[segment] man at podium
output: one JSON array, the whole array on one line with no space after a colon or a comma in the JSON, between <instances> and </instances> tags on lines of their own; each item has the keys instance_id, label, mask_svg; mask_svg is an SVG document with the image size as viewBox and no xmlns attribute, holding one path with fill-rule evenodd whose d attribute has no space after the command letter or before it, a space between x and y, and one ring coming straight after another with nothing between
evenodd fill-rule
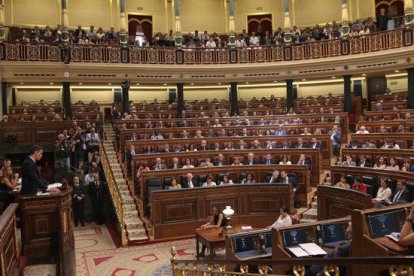
<instances>
[{"instance_id":1,"label":"man at podium","mask_svg":"<svg viewBox=\"0 0 414 276\"><path fill-rule=\"evenodd\" d=\"M22 183L21 194L25 195L26 194L37 194L38 190L44 192L57 193L61 190L53 187L48 188L48 184L46 180L42 178L36 165L36 162L42 158L43 154L43 150L39 145L35 145L31 147L29 155L25 160L22 165L21 169L22 177Z\"/></svg>"}]
</instances>

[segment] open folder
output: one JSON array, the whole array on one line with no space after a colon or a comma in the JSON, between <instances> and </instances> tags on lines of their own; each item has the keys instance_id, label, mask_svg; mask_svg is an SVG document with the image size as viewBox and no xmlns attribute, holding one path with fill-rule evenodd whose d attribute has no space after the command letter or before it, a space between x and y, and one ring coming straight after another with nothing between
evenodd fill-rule
<instances>
[{"instance_id":1,"label":"open folder","mask_svg":"<svg viewBox=\"0 0 414 276\"><path fill-rule=\"evenodd\" d=\"M287 249L297 257L319 256L322 256L327 255L327 252L320 247L320 246L315 243L302 243L292 247L287 247Z\"/></svg>"}]
</instances>

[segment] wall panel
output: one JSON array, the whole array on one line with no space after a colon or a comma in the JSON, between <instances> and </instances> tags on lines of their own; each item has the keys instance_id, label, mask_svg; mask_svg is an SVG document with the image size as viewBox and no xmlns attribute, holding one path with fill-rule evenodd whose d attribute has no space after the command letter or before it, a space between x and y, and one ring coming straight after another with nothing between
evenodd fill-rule
<instances>
[{"instance_id":1,"label":"wall panel","mask_svg":"<svg viewBox=\"0 0 414 276\"><path fill-rule=\"evenodd\" d=\"M86 1L82 0L68 0L68 19L70 28L75 28L79 25L81 25L85 28L89 28L90 25L94 25L96 30L101 26L104 30L108 30L111 26L111 11L110 0L90 0Z\"/></svg>"},{"instance_id":2,"label":"wall panel","mask_svg":"<svg viewBox=\"0 0 414 276\"><path fill-rule=\"evenodd\" d=\"M114 100L114 93L112 88L103 89L95 88L82 89L80 88L72 88L71 91L71 102L74 103L79 100L83 101L84 103L88 103L94 100L99 104L112 104Z\"/></svg>"},{"instance_id":3,"label":"wall panel","mask_svg":"<svg viewBox=\"0 0 414 276\"><path fill-rule=\"evenodd\" d=\"M197 29L201 34L205 29L210 33L216 32L219 33L225 33L226 31L225 17L224 6L224 0L181 0L181 10L180 14L182 31L185 33L192 32L192 33Z\"/></svg>"},{"instance_id":4,"label":"wall panel","mask_svg":"<svg viewBox=\"0 0 414 276\"><path fill-rule=\"evenodd\" d=\"M35 1L31 0L15 0L13 1L9 0L5 1L6 5L6 24L23 25L36 25L43 26L47 25L56 26L60 21L60 1L56 0L39 0Z\"/></svg>"},{"instance_id":5,"label":"wall panel","mask_svg":"<svg viewBox=\"0 0 414 276\"><path fill-rule=\"evenodd\" d=\"M59 87L54 87L52 88L16 88L16 103L19 104L23 101L34 104L37 103L42 99L47 103L51 103L57 101L62 102L62 95L61 88Z\"/></svg>"},{"instance_id":6,"label":"wall panel","mask_svg":"<svg viewBox=\"0 0 414 276\"><path fill-rule=\"evenodd\" d=\"M313 1L305 0L295 0L295 5L296 25L299 27L308 26L312 26L316 24L323 24L327 22L331 22L335 20L340 23L342 11L341 6L341 1L311 0Z\"/></svg>"},{"instance_id":7,"label":"wall panel","mask_svg":"<svg viewBox=\"0 0 414 276\"><path fill-rule=\"evenodd\" d=\"M408 81L407 76L402 76L394 77L388 76L387 79L387 87L393 92L408 91Z\"/></svg>"},{"instance_id":8,"label":"wall panel","mask_svg":"<svg viewBox=\"0 0 414 276\"><path fill-rule=\"evenodd\" d=\"M238 98L241 99L251 99L255 97L259 99L262 97L266 97L268 98L272 95L273 95L278 98L285 97L286 97L286 86L282 85L278 86L274 85L276 86L266 86L260 87L262 86L250 87L244 87L242 86L238 88Z\"/></svg>"},{"instance_id":9,"label":"wall panel","mask_svg":"<svg viewBox=\"0 0 414 276\"><path fill-rule=\"evenodd\" d=\"M213 99L215 98L220 100L223 99L228 100L229 96L228 87L220 87L214 88L216 87L208 88L194 88L184 87L184 98L187 100L192 100L190 101L197 100L209 99Z\"/></svg>"},{"instance_id":10,"label":"wall panel","mask_svg":"<svg viewBox=\"0 0 414 276\"><path fill-rule=\"evenodd\" d=\"M155 89L151 89L139 88L137 89L130 89L129 94L129 100L132 101L136 102L147 101L149 102L154 100L156 97L158 101L164 101L168 99L168 93L167 89L161 89L163 88Z\"/></svg>"}]
</instances>

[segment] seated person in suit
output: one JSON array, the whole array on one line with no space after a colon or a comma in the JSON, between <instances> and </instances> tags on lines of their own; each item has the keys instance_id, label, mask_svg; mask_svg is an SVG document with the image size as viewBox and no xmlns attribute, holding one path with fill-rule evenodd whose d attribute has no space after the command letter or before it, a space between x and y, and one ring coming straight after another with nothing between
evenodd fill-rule
<instances>
[{"instance_id":1,"label":"seated person in suit","mask_svg":"<svg viewBox=\"0 0 414 276\"><path fill-rule=\"evenodd\" d=\"M203 151L210 150L210 149L207 145L207 141L205 140L203 140L201 141L199 146L197 146L197 151Z\"/></svg>"},{"instance_id":2,"label":"seated person in suit","mask_svg":"<svg viewBox=\"0 0 414 276\"><path fill-rule=\"evenodd\" d=\"M214 159L214 166L224 166L228 165L226 160L224 158L223 154L219 153L217 157L215 161Z\"/></svg>"},{"instance_id":3,"label":"seated person in suit","mask_svg":"<svg viewBox=\"0 0 414 276\"><path fill-rule=\"evenodd\" d=\"M182 168L182 166L177 157L173 157L172 162L172 163L169 167L169 169L177 169Z\"/></svg>"},{"instance_id":4,"label":"seated person in suit","mask_svg":"<svg viewBox=\"0 0 414 276\"><path fill-rule=\"evenodd\" d=\"M262 148L259 141L258 140L254 140L251 146L251 149L260 149Z\"/></svg>"},{"instance_id":5,"label":"seated person in suit","mask_svg":"<svg viewBox=\"0 0 414 276\"><path fill-rule=\"evenodd\" d=\"M255 158L254 153L250 152L249 154L248 152L247 158L248 159L244 161L244 164L247 165L253 165L258 164L257 160Z\"/></svg>"},{"instance_id":6,"label":"seated person in suit","mask_svg":"<svg viewBox=\"0 0 414 276\"><path fill-rule=\"evenodd\" d=\"M299 159L297 163L299 165L309 165L309 162L306 158L305 154L300 154Z\"/></svg>"},{"instance_id":7,"label":"seated person in suit","mask_svg":"<svg viewBox=\"0 0 414 276\"><path fill-rule=\"evenodd\" d=\"M412 201L411 195L407 187L406 186L406 181L404 180L397 180L397 184L396 188L394 192L389 200L384 201L386 206L387 205L391 204L393 205L410 202Z\"/></svg>"},{"instance_id":8,"label":"seated person in suit","mask_svg":"<svg viewBox=\"0 0 414 276\"><path fill-rule=\"evenodd\" d=\"M298 188L298 184L295 178L293 177L288 177L288 175L286 171L281 171L280 175L280 179L279 183L286 184L290 184L293 192L296 192Z\"/></svg>"},{"instance_id":9,"label":"seated person in suit","mask_svg":"<svg viewBox=\"0 0 414 276\"><path fill-rule=\"evenodd\" d=\"M279 148L286 149L291 148L291 145L287 142L289 141L284 141L283 140L282 145L279 146Z\"/></svg>"},{"instance_id":10,"label":"seated person in suit","mask_svg":"<svg viewBox=\"0 0 414 276\"><path fill-rule=\"evenodd\" d=\"M356 165L357 164L353 161L351 156L349 155L347 155L345 156L346 160L341 163L341 166L346 166L355 167Z\"/></svg>"},{"instance_id":11,"label":"seated person in suit","mask_svg":"<svg viewBox=\"0 0 414 276\"><path fill-rule=\"evenodd\" d=\"M350 189L351 187L347 178L346 175L342 175L339 182L335 184L335 187L346 189Z\"/></svg>"},{"instance_id":12,"label":"seated person in suit","mask_svg":"<svg viewBox=\"0 0 414 276\"><path fill-rule=\"evenodd\" d=\"M244 140L240 140L236 146L235 148L238 149L243 149L241 150L246 149L248 148L248 147L245 141Z\"/></svg>"},{"instance_id":13,"label":"seated person in suit","mask_svg":"<svg viewBox=\"0 0 414 276\"><path fill-rule=\"evenodd\" d=\"M170 184L171 185L167 188L171 190L172 189L181 189L181 185L179 184L177 184L177 180L174 178L172 178Z\"/></svg>"},{"instance_id":14,"label":"seated person in suit","mask_svg":"<svg viewBox=\"0 0 414 276\"><path fill-rule=\"evenodd\" d=\"M246 178L244 178L241 182L241 184L251 184L255 183L255 181L253 175L250 173L249 172L246 176Z\"/></svg>"},{"instance_id":15,"label":"seated person in suit","mask_svg":"<svg viewBox=\"0 0 414 276\"><path fill-rule=\"evenodd\" d=\"M363 156L360 156L360 160L358 166L359 167L372 167L371 163L368 162L365 156L361 155Z\"/></svg>"},{"instance_id":16,"label":"seated person in suit","mask_svg":"<svg viewBox=\"0 0 414 276\"><path fill-rule=\"evenodd\" d=\"M319 143L315 137L313 137L311 141L310 148L319 148L321 147L320 142Z\"/></svg>"},{"instance_id":17,"label":"seated person in suit","mask_svg":"<svg viewBox=\"0 0 414 276\"><path fill-rule=\"evenodd\" d=\"M279 183L280 179L278 178L280 178L280 174L278 170L274 170L272 173L271 177L269 178L267 182L270 184L275 183Z\"/></svg>"},{"instance_id":18,"label":"seated person in suit","mask_svg":"<svg viewBox=\"0 0 414 276\"><path fill-rule=\"evenodd\" d=\"M182 180L182 188L190 188L199 187L199 185L197 181L196 181L191 173L187 173L186 177Z\"/></svg>"},{"instance_id":19,"label":"seated person in suit","mask_svg":"<svg viewBox=\"0 0 414 276\"><path fill-rule=\"evenodd\" d=\"M358 176L356 177L355 178L354 183L352 185L351 189L365 193L367 193L367 188L366 184L363 183L363 181L362 177Z\"/></svg>"},{"instance_id":20,"label":"seated person in suit","mask_svg":"<svg viewBox=\"0 0 414 276\"><path fill-rule=\"evenodd\" d=\"M299 137L297 140L297 146L296 144L295 148L300 148L298 149L305 148L306 148L306 146L303 141L303 138Z\"/></svg>"},{"instance_id":21,"label":"seated person in suit","mask_svg":"<svg viewBox=\"0 0 414 276\"><path fill-rule=\"evenodd\" d=\"M43 150L40 146L36 145L31 147L28 158L26 158L21 167L22 179L22 185L21 194L25 195L26 194L36 194L39 189L43 192L59 193L61 191L56 188L48 188L48 184L46 180L43 179L35 163L42 158L43 154Z\"/></svg>"},{"instance_id":22,"label":"seated person in suit","mask_svg":"<svg viewBox=\"0 0 414 276\"><path fill-rule=\"evenodd\" d=\"M390 198L392 193L391 189L389 188L385 178L381 178L380 181L380 188L378 189L376 197L373 199L372 199L374 206L379 206L382 202L389 201Z\"/></svg>"},{"instance_id":23,"label":"seated person in suit","mask_svg":"<svg viewBox=\"0 0 414 276\"><path fill-rule=\"evenodd\" d=\"M210 173L207 177L206 182L203 183L202 187L210 187L217 186L217 184L213 181L213 177Z\"/></svg>"},{"instance_id":24,"label":"seated person in suit","mask_svg":"<svg viewBox=\"0 0 414 276\"><path fill-rule=\"evenodd\" d=\"M403 226L401 230L399 239L399 243L404 246L414 246L414 232L413 228L414 212L414 201L411 205L410 213L409 213Z\"/></svg>"},{"instance_id":25,"label":"seated person in suit","mask_svg":"<svg viewBox=\"0 0 414 276\"><path fill-rule=\"evenodd\" d=\"M222 180L219 185L229 185L234 184L232 180L228 178L230 177L228 175L224 175Z\"/></svg>"},{"instance_id":26,"label":"seated person in suit","mask_svg":"<svg viewBox=\"0 0 414 276\"><path fill-rule=\"evenodd\" d=\"M285 206L282 206L280 210L280 215L276 221L272 224L272 225L265 227L269 229L272 228L276 229L289 226L293 225L292 224L292 219L290 215L289 214L289 207Z\"/></svg>"},{"instance_id":27,"label":"seated person in suit","mask_svg":"<svg viewBox=\"0 0 414 276\"><path fill-rule=\"evenodd\" d=\"M262 164L271 165L276 164L276 163L273 159L271 154L267 154L262 162Z\"/></svg>"},{"instance_id":28,"label":"seated person in suit","mask_svg":"<svg viewBox=\"0 0 414 276\"><path fill-rule=\"evenodd\" d=\"M153 170L163 170L167 169L166 165L162 163L162 162L161 158L157 157L155 161L155 165L153 166Z\"/></svg>"}]
</instances>

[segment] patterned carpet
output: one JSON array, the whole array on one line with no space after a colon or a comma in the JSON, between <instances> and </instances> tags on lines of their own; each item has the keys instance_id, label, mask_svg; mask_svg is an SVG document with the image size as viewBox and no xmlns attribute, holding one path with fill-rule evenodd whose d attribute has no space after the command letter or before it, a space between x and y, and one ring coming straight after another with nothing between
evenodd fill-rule
<instances>
[{"instance_id":1,"label":"patterned carpet","mask_svg":"<svg viewBox=\"0 0 414 276\"><path fill-rule=\"evenodd\" d=\"M84 228L76 228L75 232L76 252L76 259L77 275L93 276L98 275L109 275L114 276L135 275L156 275L158 276L171 275L170 264L170 260L171 256L170 251L172 245L176 246L178 258L187 259L194 259L195 244L195 240L191 239L169 242L149 244L150 245L121 248L116 248L106 227L93 224L89 224Z\"/></svg>"}]
</instances>

